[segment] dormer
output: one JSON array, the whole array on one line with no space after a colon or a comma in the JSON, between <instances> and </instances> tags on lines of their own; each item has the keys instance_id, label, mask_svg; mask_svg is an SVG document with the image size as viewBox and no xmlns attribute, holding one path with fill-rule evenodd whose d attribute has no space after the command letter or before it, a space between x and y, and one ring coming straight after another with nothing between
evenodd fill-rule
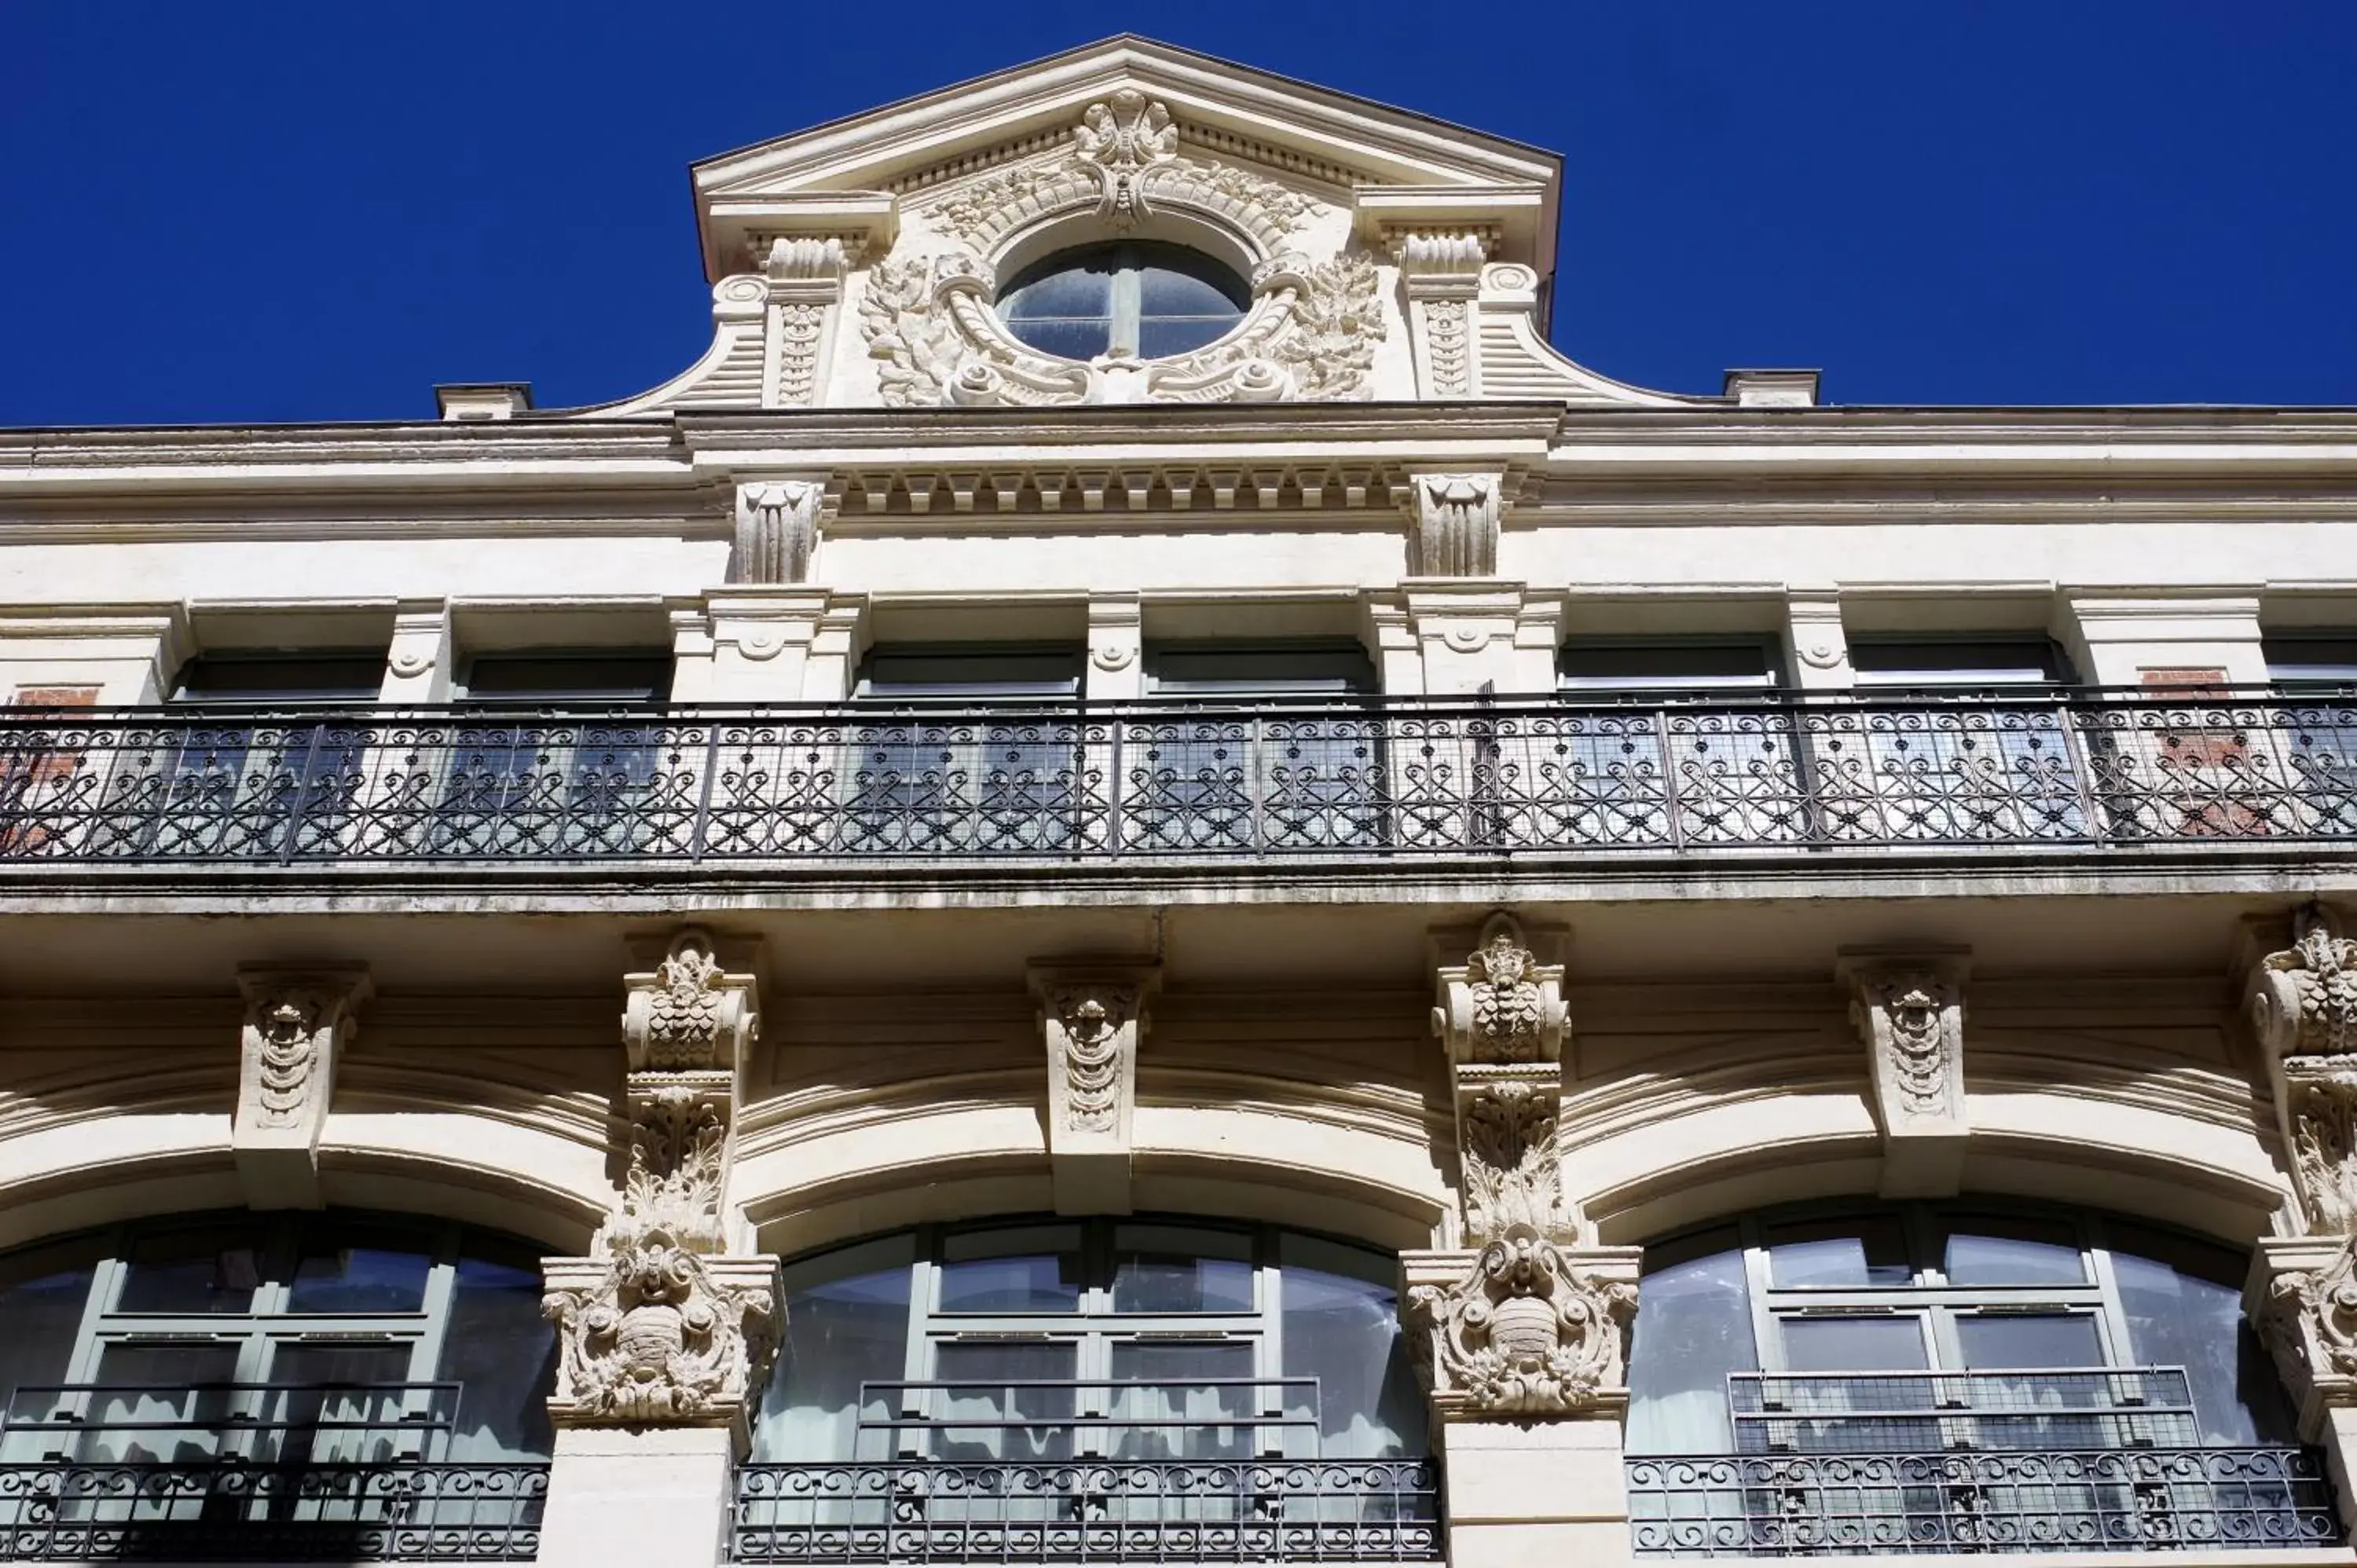
<instances>
[{"instance_id":1,"label":"dormer","mask_svg":"<svg viewBox=\"0 0 2357 1568\"><path fill-rule=\"evenodd\" d=\"M699 363L653 392L589 412L604 417L683 408L891 407L1501 398L1647 405L1690 402L1623 386L1573 364L1547 345L1544 314L1554 263L1560 161L1555 155L1146 39L1125 36L701 163L694 167L704 260L714 286L715 341Z\"/></svg>"}]
</instances>

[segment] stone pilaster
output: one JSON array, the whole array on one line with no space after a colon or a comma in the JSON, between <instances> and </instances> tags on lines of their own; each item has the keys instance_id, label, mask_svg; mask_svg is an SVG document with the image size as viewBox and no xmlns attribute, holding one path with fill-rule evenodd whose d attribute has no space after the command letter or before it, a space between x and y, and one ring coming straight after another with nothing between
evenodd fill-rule
<instances>
[{"instance_id":1,"label":"stone pilaster","mask_svg":"<svg viewBox=\"0 0 2357 1568\"><path fill-rule=\"evenodd\" d=\"M1872 1105L1883 1142L1882 1197L1948 1197L1959 1192L1969 1134L1964 1079L1964 988L1970 955L1960 950L1895 951L1852 950L1842 954L1836 973L1850 992L1850 1017L1867 1052Z\"/></svg>"},{"instance_id":2,"label":"stone pilaster","mask_svg":"<svg viewBox=\"0 0 2357 1568\"><path fill-rule=\"evenodd\" d=\"M1803 691L1846 691L1856 687L1856 671L1850 661L1841 601L1834 587L1789 589L1786 600L1786 636L1798 684Z\"/></svg>"},{"instance_id":3,"label":"stone pilaster","mask_svg":"<svg viewBox=\"0 0 2357 1568\"><path fill-rule=\"evenodd\" d=\"M746 583L709 591L703 610L674 613L675 698L683 703L841 702L848 694L863 600L802 585Z\"/></svg>"},{"instance_id":4,"label":"stone pilaster","mask_svg":"<svg viewBox=\"0 0 2357 1568\"><path fill-rule=\"evenodd\" d=\"M776 1260L728 1253L732 1225L724 1202L741 1068L758 1032L758 989L748 953L726 957L710 934L691 929L675 935L651 969L626 976L630 998L622 1019L629 1143L623 1188L588 1257L545 1259L545 1311L557 1326L561 1362L550 1413L559 1428L710 1428L725 1431L740 1452L780 1323Z\"/></svg>"},{"instance_id":5,"label":"stone pilaster","mask_svg":"<svg viewBox=\"0 0 2357 1568\"><path fill-rule=\"evenodd\" d=\"M1145 689L1142 651L1142 602L1136 594L1095 596L1089 602L1087 616L1088 659L1084 693L1090 702L1114 702L1142 697Z\"/></svg>"},{"instance_id":6,"label":"stone pilaster","mask_svg":"<svg viewBox=\"0 0 2357 1568\"><path fill-rule=\"evenodd\" d=\"M239 1093L231 1128L231 1154L250 1206L258 1209L323 1207L317 1153L330 1107L340 1057L357 1033L357 1013L371 992L366 969L351 966L293 969L247 965L237 974L246 1008L242 1030Z\"/></svg>"},{"instance_id":7,"label":"stone pilaster","mask_svg":"<svg viewBox=\"0 0 2357 1568\"><path fill-rule=\"evenodd\" d=\"M1137 1054L1146 1028L1146 1007L1159 983L1159 971L1148 963L1078 966L1035 966L1029 975L1047 1057L1048 1143L1055 1210L1062 1214L1130 1213L1130 1181Z\"/></svg>"},{"instance_id":8,"label":"stone pilaster","mask_svg":"<svg viewBox=\"0 0 2357 1568\"><path fill-rule=\"evenodd\" d=\"M812 406L821 403L840 315L847 268L864 247L858 236L798 235L773 238L762 263L766 291L762 405L770 408Z\"/></svg>"},{"instance_id":9,"label":"stone pilaster","mask_svg":"<svg viewBox=\"0 0 2357 1568\"><path fill-rule=\"evenodd\" d=\"M396 614L380 700L388 703L418 704L448 702L453 692L453 638L447 602L428 605L403 605Z\"/></svg>"},{"instance_id":10,"label":"stone pilaster","mask_svg":"<svg viewBox=\"0 0 2357 1568\"><path fill-rule=\"evenodd\" d=\"M1488 236L1475 231L1410 230L1392 234L1392 251L1401 275L1419 398L1469 398L1480 395L1477 302L1481 267L1488 259Z\"/></svg>"}]
</instances>

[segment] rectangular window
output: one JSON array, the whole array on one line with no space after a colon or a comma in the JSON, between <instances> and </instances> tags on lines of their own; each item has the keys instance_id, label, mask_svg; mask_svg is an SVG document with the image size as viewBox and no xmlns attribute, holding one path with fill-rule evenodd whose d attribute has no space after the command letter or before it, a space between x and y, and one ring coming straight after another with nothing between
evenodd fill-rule
<instances>
[{"instance_id":1,"label":"rectangular window","mask_svg":"<svg viewBox=\"0 0 2357 1568\"><path fill-rule=\"evenodd\" d=\"M854 695L859 700L961 699L976 701L1050 700L1076 697L1081 690L1083 652L1080 648L976 644L935 646L884 645L872 649L861 667Z\"/></svg>"},{"instance_id":2,"label":"rectangular window","mask_svg":"<svg viewBox=\"0 0 2357 1568\"><path fill-rule=\"evenodd\" d=\"M1565 691L1597 692L1643 690L1719 692L1770 691L1779 684L1777 658L1766 639L1738 638L1645 640L1614 639L1574 639L1558 650L1558 688Z\"/></svg>"},{"instance_id":3,"label":"rectangular window","mask_svg":"<svg viewBox=\"0 0 2357 1568\"><path fill-rule=\"evenodd\" d=\"M673 661L668 650L630 650L587 653L479 654L468 662L463 684L467 701L488 703L532 703L574 702L654 703L669 699Z\"/></svg>"},{"instance_id":4,"label":"rectangular window","mask_svg":"<svg viewBox=\"0 0 2357 1568\"><path fill-rule=\"evenodd\" d=\"M385 678L386 656L384 650L331 650L301 652L277 651L264 653L226 652L199 655L182 668L171 699L178 703L295 703L376 701Z\"/></svg>"},{"instance_id":5,"label":"rectangular window","mask_svg":"<svg viewBox=\"0 0 2357 1568\"><path fill-rule=\"evenodd\" d=\"M2043 636L1943 639L1855 639L1848 647L1858 686L1925 689L1945 689L2050 685L2066 682L2072 675L2058 646Z\"/></svg>"},{"instance_id":6,"label":"rectangular window","mask_svg":"<svg viewBox=\"0 0 2357 1568\"><path fill-rule=\"evenodd\" d=\"M1175 696L1346 695L1372 693L1378 687L1373 668L1363 648L1355 643L1302 641L1257 644L1196 644L1148 647L1144 657L1147 689L1152 694Z\"/></svg>"},{"instance_id":7,"label":"rectangular window","mask_svg":"<svg viewBox=\"0 0 2357 1568\"><path fill-rule=\"evenodd\" d=\"M2357 686L2357 635L2303 634L2265 635L2261 644L2270 680L2276 687L2290 690Z\"/></svg>"}]
</instances>

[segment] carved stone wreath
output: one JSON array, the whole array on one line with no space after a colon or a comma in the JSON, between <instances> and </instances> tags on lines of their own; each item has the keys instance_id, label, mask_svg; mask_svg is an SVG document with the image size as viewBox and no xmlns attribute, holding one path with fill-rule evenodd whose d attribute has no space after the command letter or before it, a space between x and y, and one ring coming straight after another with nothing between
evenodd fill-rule
<instances>
[{"instance_id":1,"label":"carved stone wreath","mask_svg":"<svg viewBox=\"0 0 2357 1568\"><path fill-rule=\"evenodd\" d=\"M1376 344L1387 334L1373 261L1355 252L1316 263L1286 247L1311 210L1310 198L1242 167L1180 156L1178 131L1164 105L1125 91L1088 107L1070 143L1050 156L990 173L925 209L938 228L963 246L934 255L885 260L870 271L860 304L863 328L887 406L1067 404L1080 403L1341 400L1365 396ZM1240 328L1203 350L1161 360L1107 354L1088 364L1038 354L1014 337L996 317L995 271L983 256L1008 235L1034 221L1092 211L1105 227L1120 231L1166 208L1222 220L1251 237L1265 256L1250 278L1252 303Z\"/></svg>"}]
</instances>

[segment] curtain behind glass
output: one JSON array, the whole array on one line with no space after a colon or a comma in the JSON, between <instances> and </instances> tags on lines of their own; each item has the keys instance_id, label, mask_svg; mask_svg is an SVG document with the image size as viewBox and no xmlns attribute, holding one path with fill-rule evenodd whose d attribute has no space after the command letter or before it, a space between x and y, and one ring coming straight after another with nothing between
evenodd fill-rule
<instances>
[{"instance_id":1,"label":"curtain behind glass","mask_svg":"<svg viewBox=\"0 0 2357 1568\"><path fill-rule=\"evenodd\" d=\"M458 1262L437 1380L459 1383L450 1458L462 1461L490 1462L547 1458L553 1450L545 1402L554 1386L557 1349L554 1328L541 1314L542 1278L537 1261L519 1255L508 1258L462 1257Z\"/></svg>"},{"instance_id":2,"label":"curtain behind glass","mask_svg":"<svg viewBox=\"0 0 2357 1568\"><path fill-rule=\"evenodd\" d=\"M2185 1367L2202 1439L2225 1445L2294 1441L2279 1381L2244 1316L2239 1283L2245 1261L2229 1251L2158 1231L2115 1223L2110 1226L2111 1260L2128 1327L2131 1353L2139 1364Z\"/></svg>"},{"instance_id":3,"label":"curtain behind glass","mask_svg":"<svg viewBox=\"0 0 2357 1568\"><path fill-rule=\"evenodd\" d=\"M1641 1455L1710 1455L1734 1451L1727 1379L1730 1372L1757 1370L1760 1364L1755 1343L1743 1252L1731 1229L1650 1250L1630 1352L1631 1404L1627 1426L1626 1451Z\"/></svg>"},{"instance_id":4,"label":"curtain behind glass","mask_svg":"<svg viewBox=\"0 0 2357 1568\"><path fill-rule=\"evenodd\" d=\"M1308 1426L1288 1426L1285 1439L1288 1456L1342 1458L1419 1456L1426 1453L1425 1400L1409 1364L1398 1315L1393 1260L1338 1243L1288 1233L1279 1238L1281 1331L1285 1378L1316 1378L1316 1405L1309 1386L1286 1384L1284 1406L1287 1417L1315 1417L1318 1453L1305 1453L1311 1436Z\"/></svg>"},{"instance_id":5,"label":"curtain behind glass","mask_svg":"<svg viewBox=\"0 0 2357 1568\"><path fill-rule=\"evenodd\" d=\"M69 1369L81 1317L92 1284L98 1247L93 1240L42 1248L8 1258L0 1270L0 1387L9 1426L45 1421L57 1414L55 1394L18 1391L21 1386L61 1383ZM0 1459L37 1458L44 1441L37 1432L12 1435Z\"/></svg>"},{"instance_id":6,"label":"curtain behind glass","mask_svg":"<svg viewBox=\"0 0 2357 1568\"><path fill-rule=\"evenodd\" d=\"M889 1456L889 1431L878 1428L864 1447L857 1444L859 1421L888 1421L898 1410L895 1388L871 1388L866 1404L861 1405L861 1384L896 1384L905 1378L914 1239L903 1235L866 1242L791 1264L784 1270L785 1332L754 1436L754 1460L763 1462L878 1459Z\"/></svg>"}]
</instances>

